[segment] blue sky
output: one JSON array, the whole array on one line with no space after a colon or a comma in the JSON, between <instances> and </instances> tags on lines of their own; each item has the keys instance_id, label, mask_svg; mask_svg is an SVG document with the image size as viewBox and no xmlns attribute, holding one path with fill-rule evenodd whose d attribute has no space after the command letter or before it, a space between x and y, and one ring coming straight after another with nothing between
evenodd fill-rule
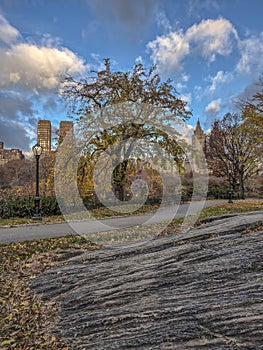
<instances>
[{"instance_id":1,"label":"blue sky","mask_svg":"<svg viewBox=\"0 0 263 350\"><path fill-rule=\"evenodd\" d=\"M0 0L0 140L4 140L6 148L15 147L27 152L36 140L36 127L38 119L50 119L56 128L61 120L67 120L67 110L58 98L57 93L62 75L68 73L81 77L86 75L90 69L98 69L106 56L112 59L113 70L130 70L136 61L141 61L147 68L155 62L162 78L171 78L181 97L187 101L193 115L189 123L194 126L199 117L204 129L210 128L213 119L222 117L226 112L233 112L236 108L235 101L251 96L257 89L256 83L263 70L263 33L262 22L263 0L104 0Z\"/></svg>"}]
</instances>

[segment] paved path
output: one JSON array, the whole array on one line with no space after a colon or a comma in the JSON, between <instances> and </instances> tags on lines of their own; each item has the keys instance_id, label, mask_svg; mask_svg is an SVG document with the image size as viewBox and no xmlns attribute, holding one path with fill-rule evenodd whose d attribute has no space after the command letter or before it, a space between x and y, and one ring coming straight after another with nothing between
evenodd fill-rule
<instances>
[{"instance_id":1,"label":"paved path","mask_svg":"<svg viewBox=\"0 0 263 350\"><path fill-rule=\"evenodd\" d=\"M57 223L22 225L14 227L0 227L0 244L29 240L32 240L44 238L52 238L75 234L84 234L93 233L136 226L144 224L151 224L164 222L172 219L181 218L191 215L193 213L197 212L202 202L192 202L191 205L187 204L176 205L169 206L158 211L158 215L154 215L151 213L122 217L116 217L100 219L92 219L84 221L76 221L69 223L65 222ZM203 207L207 207L222 203L226 203L226 200L217 200L215 201L206 201Z\"/></svg>"}]
</instances>

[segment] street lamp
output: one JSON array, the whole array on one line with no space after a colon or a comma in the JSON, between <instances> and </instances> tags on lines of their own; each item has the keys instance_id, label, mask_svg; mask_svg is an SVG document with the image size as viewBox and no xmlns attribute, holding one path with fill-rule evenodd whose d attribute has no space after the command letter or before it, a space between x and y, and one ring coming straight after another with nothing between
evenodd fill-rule
<instances>
[{"instance_id":1,"label":"street lamp","mask_svg":"<svg viewBox=\"0 0 263 350\"><path fill-rule=\"evenodd\" d=\"M40 214L40 207L39 188L39 159L42 153L43 148L37 143L37 144L32 147L32 150L34 155L36 159L36 187L35 206L35 213L32 218L32 219L37 220L42 220L42 218Z\"/></svg>"},{"instance_id":2,"label":"street lamp","mask_svg":"<svg viewBox=\"0 0 263 350\"><path fill-rule=\"evenodd\" d=\"M228 170L229 180L229 195L228 199L229 197L228 203L233 203L232 198L232 194L231 179L231 169Z\"/></svg>"}]
</instances>

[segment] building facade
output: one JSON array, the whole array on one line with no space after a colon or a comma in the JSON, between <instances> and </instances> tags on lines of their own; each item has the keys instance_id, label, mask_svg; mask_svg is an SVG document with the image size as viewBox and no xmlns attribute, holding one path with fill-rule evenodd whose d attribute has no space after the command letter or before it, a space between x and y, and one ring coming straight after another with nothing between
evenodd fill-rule
<instances>
[{"instance_id":1,"label":"building facade","mask_svg":"<svg viewBox=\"0 0 263 350\"><path fill-rule=\"evenodd\" d=\"M59 135L59 144L61 144L66 136L69 132L72 133L73 131L73 122L69 121L62 121L60 122Z\"/></svg>"},{"instance_id":2,"label":"building facade","mask_svg":"<svg viewBox=\"0 0 263 350\"><path fill-rule=\"evenodd\" d=\"M43 149L43 152L50 152L51 150L51 122L48 120L40 120L38 121L37 138L38 142Z\"/></svg>"},{"instance_id":3,"label":"building facade","mask_svg":"<svg viewBox=\"0 0 263 350\"><path fill-rule=\"evenodd\" d=\"M22 160L25 158L21 150L17 149L4 149L4 142L0 141L0 166L5 164L9 162L9 161L18 160Z\"/></svg>"}]
</instances>

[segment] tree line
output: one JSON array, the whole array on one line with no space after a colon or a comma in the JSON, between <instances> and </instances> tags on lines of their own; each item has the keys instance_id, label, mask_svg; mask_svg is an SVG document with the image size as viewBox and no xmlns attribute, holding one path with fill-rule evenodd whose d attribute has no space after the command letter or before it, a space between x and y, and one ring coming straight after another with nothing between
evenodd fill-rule
<instances>
[{"instance_id":1,"label":"tree line","mask_svg":"<svg viewBox=\"0 0 263 350\"><path fill-rule=\"evenodd\" d=\"M187 121L192 115L186 104L179 96L171 79L162 81L155 65L147 69L142 63L136 63L130 72L113 71L110 59L105 59L103 68L92 72L83 80L77 80L68 75L64 81L62 95L68 103L69 111L81 133L82 142L77 167L77 186L82 198L90 202L96 202L96 195L94 187L94 171L101 157L105 157L104 166L112 169L111 189L119 201L128 201L132 193L131 189L133 180L143 176L150 189L148 197L157 198L163 195L164 187L158 173L150 163L148 159L155 159L161 169L176 166L182 179L182 189L186 196L191 196L192 174L186 174L184 166L187 155L187 148L179 131L172 126L180 120ZM259 78L258 91L250 100L240 102L238 113L228 113L214 122L205 142L204 149L210 177L209 191L215 195L215 191L210 189L216 186L218 191L226 191L226 183L231 184L231 190L241 198L245 197L246 187L252 178L258 174L263 167L262 161L263 101L263 79ZM21 194L32 196L34 191L34 162L29 160L11 162L0 167L0 175L1 197L5 196L3 191L19 189ZM42 196L54 196L54 170L56 154L52 153L41 157L40 175ZM139 147L137 140L143 140Z\"/></svg>"}]
</instances>

